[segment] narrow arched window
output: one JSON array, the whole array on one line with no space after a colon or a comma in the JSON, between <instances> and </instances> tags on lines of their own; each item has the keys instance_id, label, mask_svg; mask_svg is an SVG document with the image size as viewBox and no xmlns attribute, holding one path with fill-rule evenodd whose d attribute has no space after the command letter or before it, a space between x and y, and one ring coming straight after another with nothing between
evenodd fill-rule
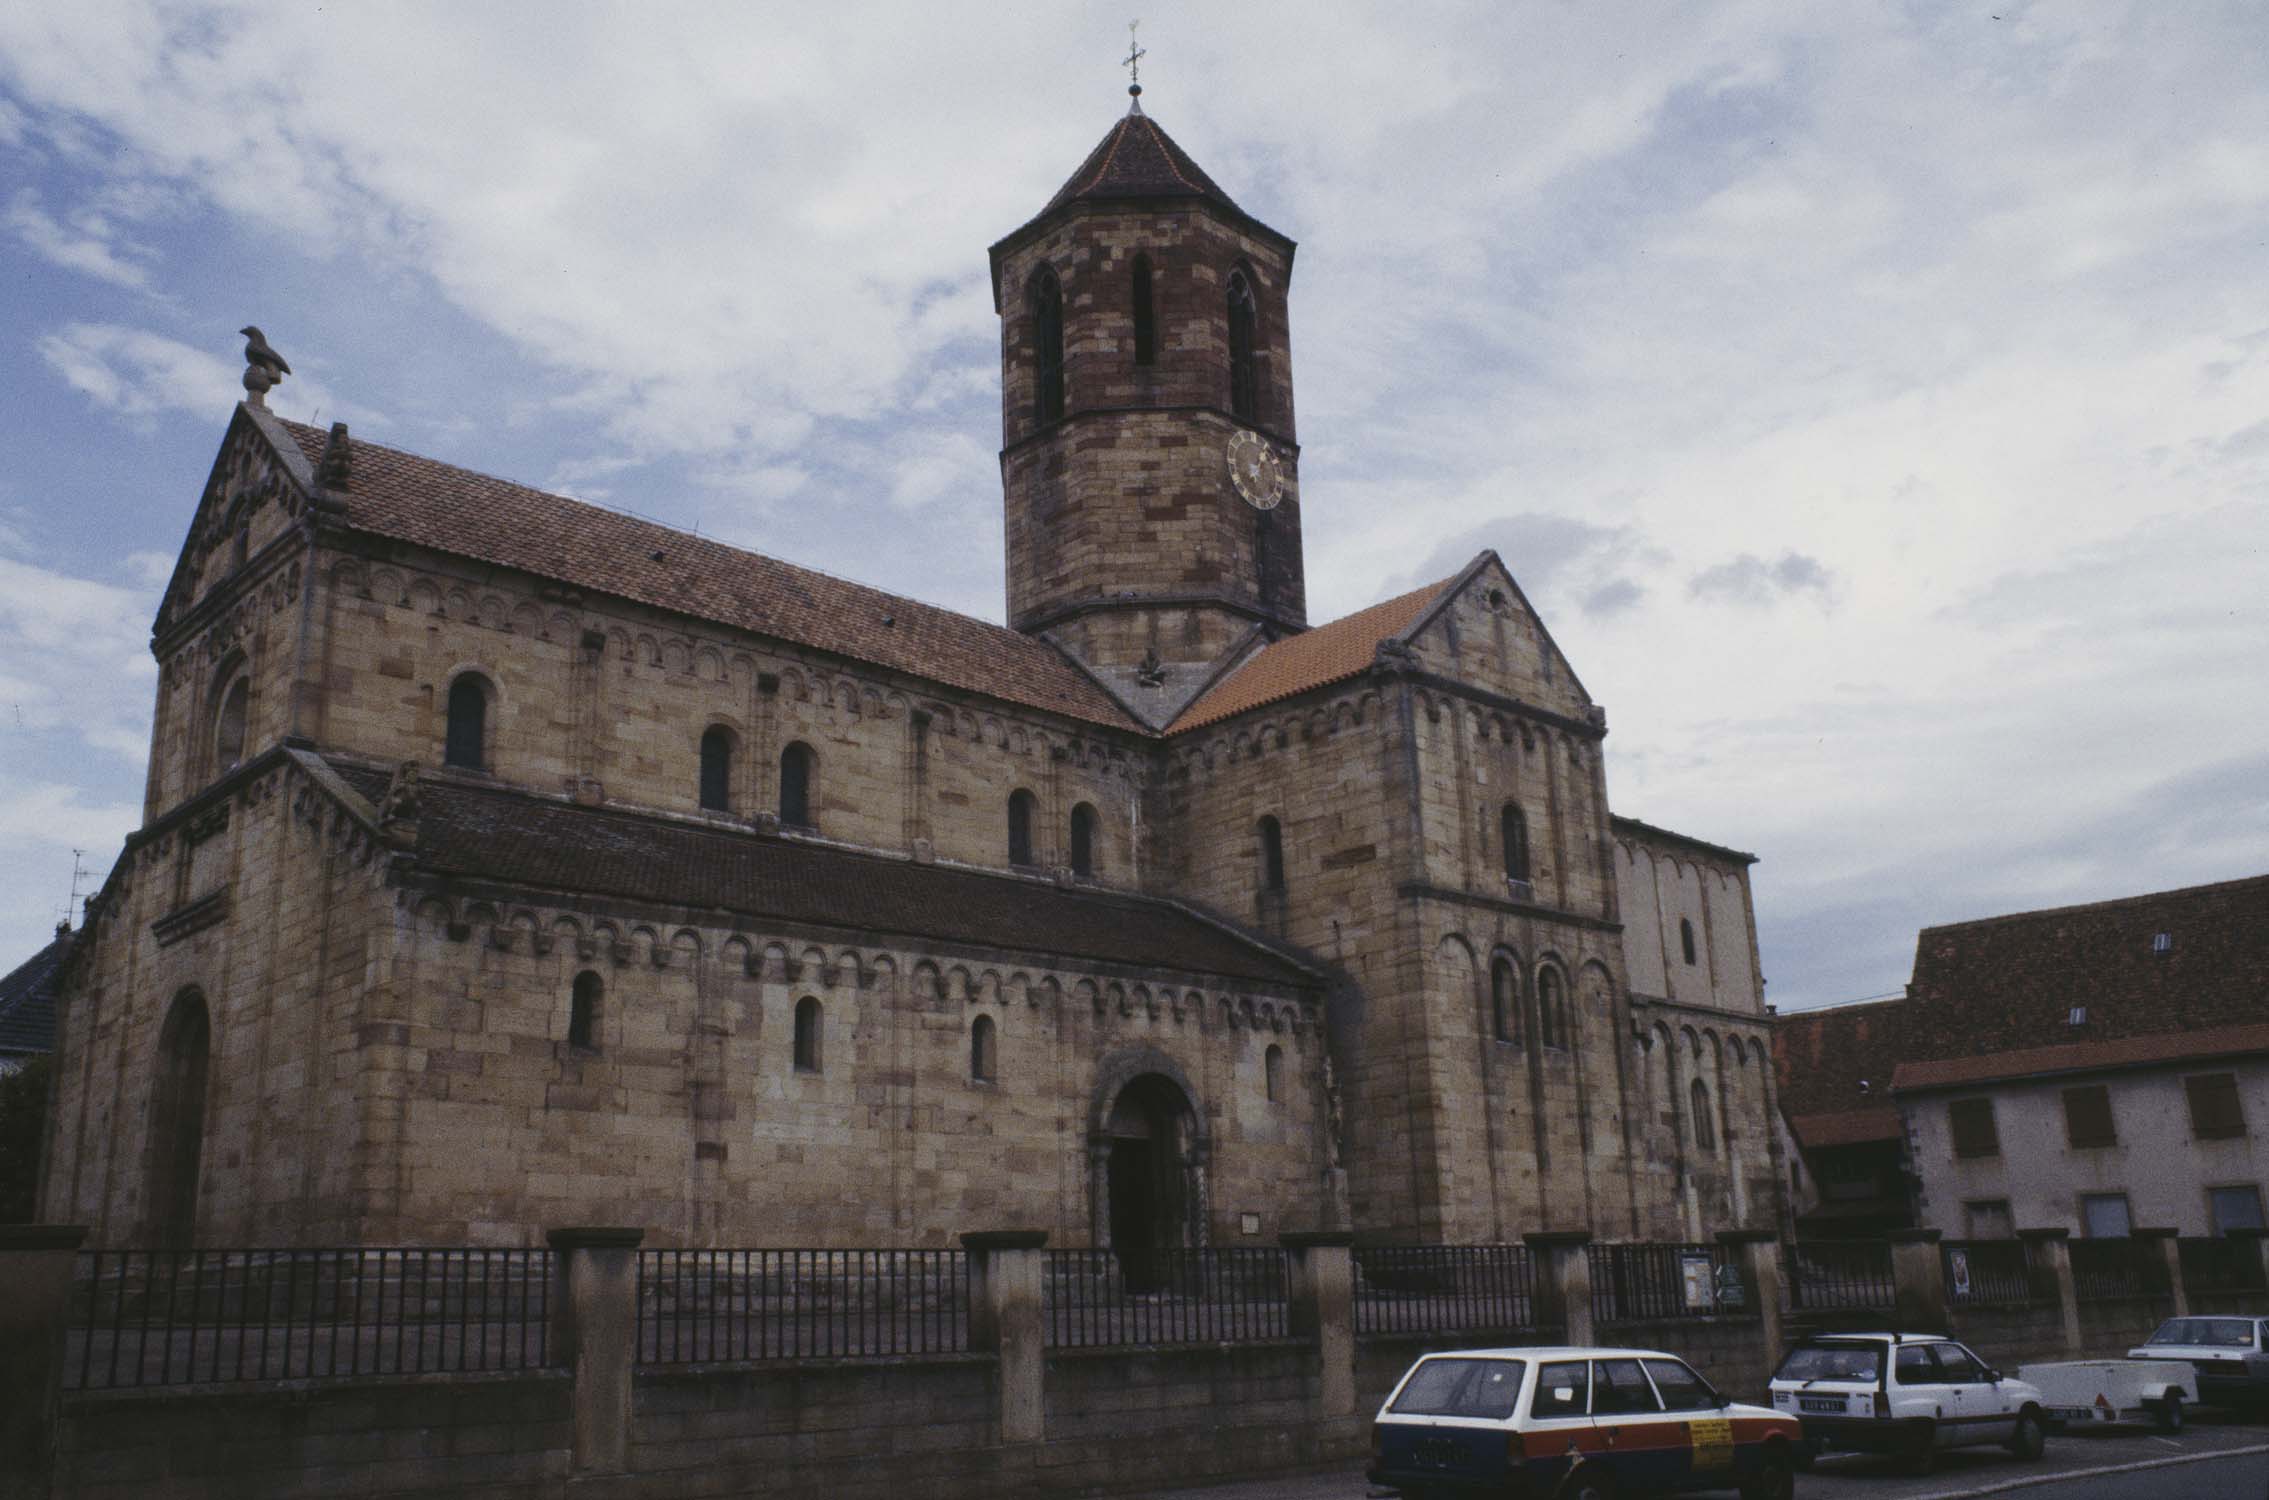
<instances>
[{"instance_id":1,"label":"narrow arched window","mask_svg":"<svg viewBox=\"0 0 2269 1500\"><path fill-rule=\"evenodd\" d=\"M1257 363L1258 325L1257 307L1250 284L1243 272L1232 272L1227 289L1227 312L1230 365L1230 397L1232 414L1241 420L1256 421L1259 413L1259 387Z\"/></svg>"},{"instance_id":2,"label":"narrow arched window","mask_svg":"<svg viewBox=\"0 0 2269 1500\"><path fill-rule=\"evenodd\" d=\"M1690 1091L1694 1137L1697 1148L1704 1151L1715 1151L1716 1133L1710 1105L1710 1096L1704 1080L1697 1078L1691 1082Z\"/></svg>"},{"instance_id":3,"label":"narrow arched window","mask_svg":"<svg viewBox=\"0 0 2269 1500\"><path fill-rule=\"evenodd\" d=\"M1493 963L1491 980L1493 1029L1496 1040L1516 1044L1521 1040L1520 999L1517 970L1510 960L1500 957Z\"/></svg>"},{"instance_id":4,"label":"narrow arched window","mask_svg":"<svg viewBox=\"0 0 2269 1500\"><path fill-rule=\"evenodd\" d=\"M601 976L594 971L586 970L577 974L572 985L569 1023L567 1040L570 1047L585 1050L596 1050L599 1044L601 1013L604 985Z\"/></svg>"},{"instance_id":5,"label":"narrow arched window","mask_svg":"<svg viewBox=\"0 0 2269 1500\"><path fill-rule=\"evenodd\" d=\"M242 760L247 736L248 698L248 678L239 675L227 688L223 695L215 726L215 772L226 772Z\"/></svg>"},{"instance_id":6,"label":"narrow arched window","mask_svg":"<svg viewBox=\"0 0 2269 1500\"><path fill-rule=\"evenodd\" d=\"M724 812L731 809L731 766L734 744L732 731L718 724L705 731L700 742L699 798L702 809Z\"/></svg>"},{"instance_id":7,"label":"narrow arched window","mask_svg":"<svg viewBox=\"0 0 2269 1500\"><path fill-rule=\"evenodd\" d=\"M794 1019L793 1040L793 1067L796 1072L819 1073L822 1066L822 1006L816 998L805 997L797 1002Z\"/></svg>"},{"instance_id":8,"label":"narrow arched window","mask_svg":"<svg viewBox=\"0 0 2269 1500\"><path fill-rule=\"evenodd\" d=\"M1035 795L1028 790L1018 789L1011 794L1008 806L1008 847L1009 861L1012 866L1027 867L1035 865L1032 832L1036 803Z\"/></svg>"},{"instance_id":9,"label":"narrow arched window","mask_svg":"<svg viewBox=\"0 0 2269 1500\"><path fill-rule=\"evenodd\" d=\"M1564 998L1564 986L1557 969L1545 968L1538 974L1537 983L1540 1041L1545 1047L1564 1048L1568 1045L1567 1021Z\"/></svg>"},{"instance_id":10,"label":"narrow arched window","mask_svg":"<svg viewBox=\"0 0 2269 1500\"><path fill-rule=\"evenodd\" d=\"M1136 255L1132 267L1132 307L1134 364L1151 365L1155 358L1155 323L1152 268L1147 255Z\"/></svg>"},{"instance_id":11,"label":"narrow arched window","mask_svg":"<svg viewBox=\"0 0 2269 1500\"><path fill-rule=\"evenodd\" d=\"M1031 310L1035 356L1035 419L1041 423L1053 422L1063 416L1065 408L1063 309L1061 286L1052 268L1043 266L1032 283Z\"/></svg>"},{"instance_id":12,"label":"narrow arched window","mask_svg":"<svg viewBox=\"0 0 2269 1500\"><path fill-rule=\"evenodd\" d=\"M1266 1098L1271 1102L1280 1102L1283 1098L1283 1054L1280 1045L1270 1044L1264 1053L1264 1083Z\"/></svg>"},{"instance_id":13,"label":"narrow arched window","mask_svg":"<svg viewBox=\"0 0 2269 1500\"><path fill-rule=\"evenodd\" d=\"M475 770L485 769L486 715L490 696L487 682L476 673L464 673L452 683L447 697L444 763L449 766Z\"/></svg>"},{"instance_id":14,"label":"narrow arched window","mask_svg":"<svg viewBox=\"0 0 2269 1500\"><path fill-rule=\"evenodd\" d=\"M1697 963L1697 950L1694 930L1690 919L1680 918L1680 936L1684 961L1689 966Z\"/></svg>"},{"instance_id":15,"label":"narrow arched window","mask_svg":"<svg viewBox=\"0 0 2269 1500\"><path fill-rule=\"evenodd\" d=\"M970 1035L970 1076L974 1082L991 1082L997 1078L997 1034L995 1022L988 1016L978 1016L972 1024Z\"/></svg>"},{"instance_id":16,"label":"narrow arched window","mask_svg":"<svg viewBox=\"0 0 2269 1500\"><path fill-rule=\"evenodd\" d=\"M1502 807L1500 819L1500 841L1505 874L1510 881L1527 882L1530 878L1529 845L1525 816L1517 805L1508 802Z\"/></svg>"},{"instance_id":17,"label":"narrow arched window","mask_svg":"<svg viewBox=\"0 0 2269 1500\"><path fill-rule=\"evenodd\" d=\"M810 829L813 825L810 796L814 756L809 746L797 741L783 749L780 765L780 819L784 826Z\"/></svg>"},{"instance_id":18,"label":"narrow arched window","mask_svg":"<svg viewBox=\"0 0 2269 1500\"><path fill-rule=\"evenodd\" d=\"M1070 861L1073 875L1090 878L1096 873L1099 820L1096 810L1089 804L1080 803L1072 811L1070 829Z\"/></svg>"},{"instance_id":19,"label":"narrow arched window","mask_svg":"<svg viewBox=\"0 0 2269 1500\"><path fill-rule=\"evenodd\" d=\"M151 1240L169 1247L187 1247L194 1237L210 1049L211 1019L202 995L192 988L177 994L160 1029L147 1158L147 1208Z\"/></svg>"},{"instance_id":20,"label":"narrow arched window","mask_svg":"<svg viewBox=\"0 0 2269 1500\"><path fill-rule=\"evenodd\" d=\"M1286 884L1281 825L1275 816L1264 816L1258 822L1263 889L1269 892L1283 892Z\"/></svg>"}]
</instances>

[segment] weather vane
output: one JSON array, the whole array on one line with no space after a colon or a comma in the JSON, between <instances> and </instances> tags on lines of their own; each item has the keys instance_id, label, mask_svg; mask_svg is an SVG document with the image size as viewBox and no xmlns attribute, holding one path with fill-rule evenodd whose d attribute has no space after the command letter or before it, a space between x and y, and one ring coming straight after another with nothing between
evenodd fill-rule
<instances>
[{"instance_id":1,"label":"weather vane","mask_svg":"<svg viewBox=\"0 0 2269 1500\"><path fill-rule=\"evenodd\" d=\"M1139 100L1142 90L1139 80L1139 61L1147 52L1137 44L1136 32L1139 25L1139 18L1129 22L1130 42L1130 52L1122 63L1130 69L1130 80L1129 95Z\"/></svg>"}]
</instances>

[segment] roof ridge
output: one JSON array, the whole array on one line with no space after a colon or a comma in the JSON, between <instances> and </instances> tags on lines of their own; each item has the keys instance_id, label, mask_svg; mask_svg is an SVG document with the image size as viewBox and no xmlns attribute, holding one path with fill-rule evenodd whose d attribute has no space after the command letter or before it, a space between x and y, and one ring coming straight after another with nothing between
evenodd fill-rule
<instances>
[{"instance_id":1,"label":"roof ridge","mask_svg":"<svg viewBox=\"0 0 2269 1500\"><path fill-rule=\"evenodd\" d=\"M2022 922L2037 919L2141 905L2145 903L2177 897L2186 897L2256 885L2269 886L2269 874L2260 874L2137 894L2001 914L1956 922L1937 924L1920 929L1921 935Z\"/></svg>"}]
</instances>

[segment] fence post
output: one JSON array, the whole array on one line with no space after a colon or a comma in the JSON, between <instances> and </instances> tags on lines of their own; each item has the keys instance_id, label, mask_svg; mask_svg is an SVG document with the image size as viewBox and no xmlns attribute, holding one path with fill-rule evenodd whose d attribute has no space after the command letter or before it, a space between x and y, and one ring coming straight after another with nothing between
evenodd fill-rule
<instances>
[{"instance_id":1,"label":"fence post","mask_svg":"<svg viewBox=\"0 0 2269 1500\"><path fill-rule=\"evenodd\" d=\"M1587 1231L1543 1231L1524 1234L1523 1239L1533 1255L1538 1328L1560 1327L1567 1345L1589 1346L1595 1338L1588 1256L1586 1252L1593 1236Z\"/></svg>"},{"instance_id":2,"label":"fence post","mask_svg":"<svg viewBox=\"0 0 2269 1500\"><path fill-rule=\"evenodd\" d=\"M560 1292L552 1300L554 1357L568 1365L572 1373L573 1467L578 1474L624 1472L627 1466L637 1328L637 1258L644 1231L635 1228L574 1227L551 1230L547 1238L557 1257Z\"/></svg>"},{"instance_id":3,"label":"fence post","mask_svg":"<svg viewBox=\"0 0 2269 1500\"><path fill-rule=\"evenodd\" d=\"M1892 1249L1896 1320L1899 1331L1942 1332L1949 1327L1947 1288L1940 1243L1941 1231L1934 1229L1895 1229L1886 1233Z\"/></svg>"},{"instance_id":4,"label":"fence post","mask_svg":"<svg viewBox=\"0 0 2269 1500\"><path fill-rule=\"evenodd\" d=\"M1286 1252L1289 1284L1288 1331L1293 1336L1313 1340L1320 1363L1318 1415L1325 1418L1345 1417L1355 1413L1352 1231L1326 1230L1284 1233L1279 1239Z\"/></svg>"},{"instance_id":5,"label":"fence post","mask_svg":"<svg viewBox=\"0 0 2269 1500\"><path fill-rule=\"evenodd\" d=\"M2139 1257L2145 1266L2151 1265L2155 1254L2172 1301L2171 1316L2187 1316L2190 1310L2186 1284L2179 1253L2178 1230L2174 1228L2135 1228L2130 1233L2137 1244Z\"/></svg>"},{"instance_id":6,"label":"fence post","mask_svg":"<svg viewBox=\"0 0 2269 1500\"><path fill-rule=\"evenodd\" d=\"M1759 1338L1764 1347L1767 1369L1774 1368L1783 1349L1782 1305L1782 1252L1776 1229L1718 1231L1716 1238L1732 1255L1759 1321Z\"/></svg>"},{"instance_id":7,"label":"fence post","mask_svg":"<svg viewBox=\"0 0 2269 1500\"><path fill-rule=\"evenodd\" d=\"M88 1231L82 1226L0 1225L0 1304L0 1498L27 1500L49 1494L55 1450L55 1429L76 1254Z\"/></svg>"},{"instance_id":8,"label":"fence post","mask_svg":"<svg viewBox=\"0 0 2269 1500\"><path fill-rule=\"evenodd\" d=\"M2070 1254L2070 1229L2058 1226L2022 1229L2017 1234L2028 1247L2028 1260L2038 1271L2046 1273L2052 1282L2060 1313L2065 1355L2075 1359L2082 1356L2083 1344L2075 1282Z\"/></svg>"},{"instance_id":9,"label":"fence post","mask_svg":"<svg viewBox=\"0 0 2269 1500\"><path fill-rule=\"evenodd\" d=\"M1044 1435L1045 1352L1042 1284L1047 1230L1001 1230L963 1233L960 1238L968 1256L970 1306L967 1314L971 1350L998 1355L1000 1439L1003 1443L1038 1442Z\"/></svg>"}]
</instances>

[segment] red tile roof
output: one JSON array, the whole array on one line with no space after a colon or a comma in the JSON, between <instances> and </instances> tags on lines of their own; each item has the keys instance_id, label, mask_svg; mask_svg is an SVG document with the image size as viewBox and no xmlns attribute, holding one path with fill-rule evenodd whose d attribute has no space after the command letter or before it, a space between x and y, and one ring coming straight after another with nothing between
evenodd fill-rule
<instances>
[{"instance_id":1,"label":"red tile roof","mask_svg":"<svg viewBox=\"0 0 2269 1500\"><path fill-rule=\"evenodd\" d=\"M1114 729L1141 728L1092 679L1043 641L988 622L816 572L685 532L355 438L343 521L354 529L533 574ZM282 424L311 464L319 460L328 435L320 429L286 421Z\"/></svg>"},{"instance_id":2,"label":"red tile roof","mask_svg":"<svg viewBox=\"0 0 2269 1500\"><path fill-rule=\"evenodd\" d=\"M1772 1025L1777 1090L1782 1111L1792 1122L1807 1117L1825 1120L1850 1113L1891 1109L1890 1090L1895 1067L1910 1054L1910 1012L1904 999L1829 1007L1776 1016Z\"/></svg>"},{"instance_id":3,"label":"red tile roof","mask_svg":"<svg viewBox=\"0 0 2269 1500\"><path fill-rule=\"evenodd\" d=\"M1902 1118L1896 1106L1887 1106L1792 1116L1787 1122L1799 1143L1806 1151L1900 1139L1903 1135Z\"/></svg>"},{"instance_id":4,"label":"red tile roof","mask_svg":"<svg viewBox=\"0 0 2269 1500\"><path fill-rule=\"evenodd\" d=\"M1991 1081L2113 1068L2224 1058L2269 1052L2269 1023L2254 1023L2197 1031L2069 1043L1979 1055L1900 1064L1893 1083L1901 1091L1964 1086Z\"/></svg>"},{"instance_id":5,"label":"red tile roof","mask_svg":"<svg viewBox=\"0 0 2269 1500\"><path fill-rule=\"evenodd\" d=\"M1237 205L1153 119L1131 109L1108 132L1037 217L1045 217L1072 201L1120 198L1198 197L1241 215Z\"/></svg>"},{"instance_id":6,"label":"red tile roof","mask_svg":"<svg viewBox=\"0 0 2269 1500\"><path fill-rule=\"evenodd\" d=\"M1356 675L1372 665L1379 642L1402 634L1451 580L1442 580L1305 632L1270 643L1201 695L1167 729L1172 734L1214 723L1243 711Z\"/></svg>"}]
</instances>

